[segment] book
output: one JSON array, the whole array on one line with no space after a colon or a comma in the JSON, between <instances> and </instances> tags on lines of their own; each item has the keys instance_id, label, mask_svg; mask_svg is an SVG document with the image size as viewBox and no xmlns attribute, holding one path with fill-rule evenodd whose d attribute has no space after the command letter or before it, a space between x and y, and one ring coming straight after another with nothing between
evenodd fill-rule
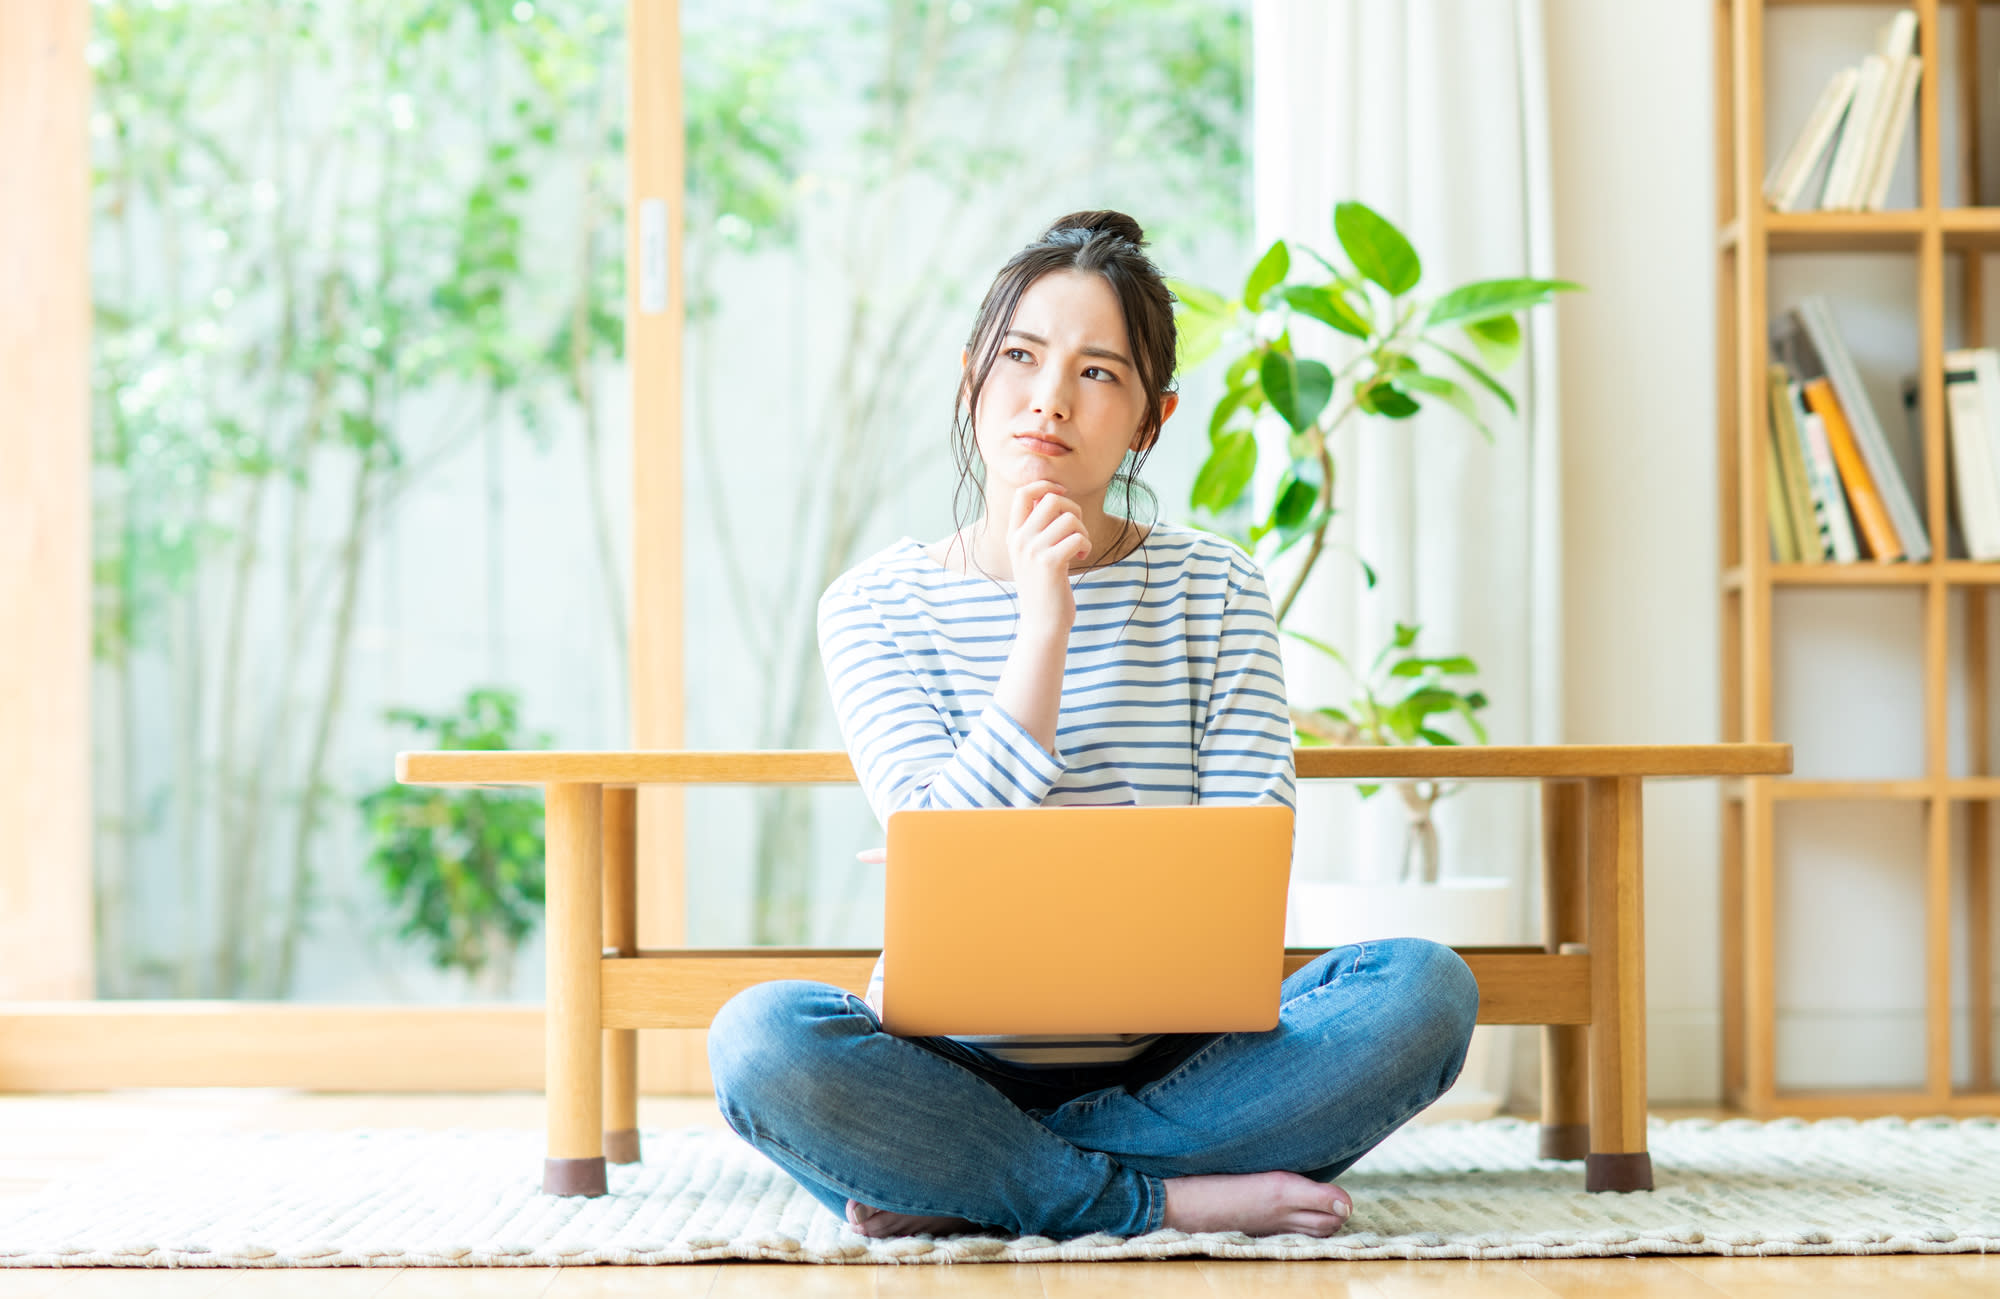
<instances>
[{"instance_id":1,"label":"book","mask_svg":"<svg viewBox=\"0 0 2000 1299\"><path fill-rule=\"evenodd\" d=\"M1835 326L1829 304L1821 294L1805 297L1791 315L1798 323L1791 369L1804 383L1823 374L1829 381L1875 488L1887 512L1902 554L1913 562L1925 562L1932 554L1928 533L1853 362Z\"/></svg>"},{"instance_id":2,"label":"book","mask_svg":"<svg viewBox=\"0 0 2000 1299\"><path fill-rule=\"evenodd\" d=\"M1891 89L1885 127L1878 138L1875 154L1869 164L1872 173L1865 183L1863 196L1857 205L1864 210L1878 211L1883 209L1896 164L1901 153L1916 100L1921 76L1922 60L1914 55L1899 58Z\"/></svg>"},{"instance_id":3,"label":"book","mask_svg":"<svg viewBox=\"0 0 2000 1299\"><path fill-rule=\"evenodd\" d=\"M1968 556L1975 561L2000 560L2000 468L1996 468L1995 438L2000 435L2000 351L1986 348L1951 350L1944 355L1945 405L1954 502Z\"/></svg>"},{"instance_id":4,"label":"book","mask_svg":"<svg viewBox=\"0 0 2000 1299\"><path fill-rule=\"evenodd\" d=\"M1885 195L1920 77L1921 64L1916 54L1917 16L1913 10L1905 8L1894 15L1878 32L1875 52L1888 62L1883 91L1854 180L1847 207L1860 210L1879 210L1884 199L1875 197L1878 191Z\"/></svg>"},{"instance_id":5,"label":"book","mask_svg":"<svg viewBox=\"0 0 2000 1299\"><path fill-rule=\"evenodd\" d=\"M1817 414L1802 410L1797 418L1806 450L1815 500L1822 511L1822 520L1827 536L1828 553L1836 563L1855 563L1860 558L1858 545L1822 421Z\"/></svg>"},{"instance_id":6,"label":"book","mask_svg":"<svg viewBox=\"0 0 2000 1299\"><path fill-rule=\"evenodd\" d=\"M1800 562L1798 543L1777 451L1778 433L1774 425L1765 441L1766 460L1764 478L1767 516L1773 561L1780 564L1792 564Z\"/></svg>"},{"instance_id":7,"label":"book","mask_svg":"<svg viewBox=\"0 0 2000 1299\"><path fill-rule=\"evenodd\" d=\"M1873 560L1891 563L1906 556L1870 469L1859 449L1849 421L1829 379L1820 376L1803 384L1807 406L1821 419L1837 470L1856 524Z\"/></svg>"},{"instance_id":8,"label":"book","mask_svg":"<svg viewBox=\"0 0 2000 1299\"><path fill-rule=\"evenodd\" d=\"M1808 183L1836 138L1849 109L1858 75L1858 68L1850 66L1837 70L1826 84L1801 130L1785 153L1775 164L1765 182L1764 195L1774 211L1787 212L1800 210L1808 190Z\"/></svg>"},{"instance_id":9,"label":"book","mask_svg":"<svg viewBox=\"0 0 2000 1299\"><path fill-rule=\"evenodd\" d=\"M1814 563L1823 561L1827 554L1827 544L1823 525L1814 501L1806 468L1805 451L1795 416L1795 399L1789 374L1782 364L1772 364L1768 377L1770 417L1790 519L1800 562Z\"/></svg>"},{"instance_id":10,"label":"book","mask_svg":"<svg viewBox=\"0 0 2000 1299\"><path fill-rule=\"evenodd\" d=\"M1859 173L1870 145L1884 98L1889 69L1888 59L1872 52L1863 59L1849 112L1839 137L1818 206L1823 209L1843 209L1852 206Z\"/></svg>"}]
</instances>

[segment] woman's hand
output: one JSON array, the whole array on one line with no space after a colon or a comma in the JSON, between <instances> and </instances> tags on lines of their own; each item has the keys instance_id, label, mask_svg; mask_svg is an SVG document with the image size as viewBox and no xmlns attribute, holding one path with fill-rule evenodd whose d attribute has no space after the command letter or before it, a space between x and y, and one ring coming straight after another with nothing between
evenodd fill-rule
<instances>
[{"instance_id":1,"label":"woman's hand","mask_svg":"<svg viewBox=\"0 0 2000 1299\"><path fill-rule=\"evenodd\" d=\"M1061 493L1061 485L1049 480L1037 480L1018 488L1013 499L1006 541L1020 602L1020 630L1067 636L1075 618L1074 594L1069 581L1070 566L1088 561L1090 541L1079 504Z\"/></svg>"}]
</instances>

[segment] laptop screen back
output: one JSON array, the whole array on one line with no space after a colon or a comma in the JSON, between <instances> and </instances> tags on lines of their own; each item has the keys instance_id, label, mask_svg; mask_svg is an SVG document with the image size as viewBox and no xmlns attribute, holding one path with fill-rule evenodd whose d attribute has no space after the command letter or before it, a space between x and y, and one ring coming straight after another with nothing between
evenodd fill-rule
<instances>
[{"instance_id":1,"label":"laptop screen back","mask_svg":"<svg viewBox=\"0 0 2000 1299\"><path fill-rule=\"evenodd\" d=\"M1293 826L1292 810L1274 804L904 811L889 816L883 1005L885 1027L899 1036L1264 1031L1277 1025Z\"/></svg>"}]
</instances>

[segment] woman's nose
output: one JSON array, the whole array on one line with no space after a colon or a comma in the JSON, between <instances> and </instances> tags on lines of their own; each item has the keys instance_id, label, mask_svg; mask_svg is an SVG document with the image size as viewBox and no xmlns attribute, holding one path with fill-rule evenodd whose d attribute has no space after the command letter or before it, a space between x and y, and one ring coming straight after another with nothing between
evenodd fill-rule
<instances>
[{"instance_id":1,"label":"woman's nose","mask_svg":"<svg viewBox=\"0 0 2000 1299\"><path fill-rule=\"evenodd\" d=\"M1069 404L1069 398L1061 378L1046 379L1039 385L1033 395L1033 408L1037 414L1052 418L1066 418Z\"/></svg>"}]
</instances>

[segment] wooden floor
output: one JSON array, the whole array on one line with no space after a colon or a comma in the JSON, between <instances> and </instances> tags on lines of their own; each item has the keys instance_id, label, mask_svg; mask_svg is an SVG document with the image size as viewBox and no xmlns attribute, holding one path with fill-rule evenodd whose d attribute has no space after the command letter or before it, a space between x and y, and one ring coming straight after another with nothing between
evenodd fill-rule
<instances>
[{"instance_id":1,"label":"wooden floor","mask_svg":"<svg viewBox=\"0 0 2000 1299\"><path fill-rule=\"evenodd\" d=\"M1542 1262L1132 1262L1089 1264L857 1267L741 1263L640 1268L163 1270L142 1269L0 1270L0 1298L101 1296L356 1299L421 1299L425 1296L492 1296L496 1299L585 1299L592 1296L644 1296L648 1299L740 1299L770 1295L812 1299L985 1299L1067 1299L1071 1296L1343 1299L1534 1299L1610 1295L1654 1299L1835 1299L1864 1295L1909 1299L2000 1294L2000 1255L1836 1258L1578 1260ZM540 1096L352 1097L269 1091L136 1091L88 1096L0 1096L0 1205L117 1150L131 1135L167 1127L223 1129L351 1127L540 1127L544 1115ZM644 1128L721 1123L710 1101L644 1097L639 1118Z\"/></svg>"}]
</instances>

